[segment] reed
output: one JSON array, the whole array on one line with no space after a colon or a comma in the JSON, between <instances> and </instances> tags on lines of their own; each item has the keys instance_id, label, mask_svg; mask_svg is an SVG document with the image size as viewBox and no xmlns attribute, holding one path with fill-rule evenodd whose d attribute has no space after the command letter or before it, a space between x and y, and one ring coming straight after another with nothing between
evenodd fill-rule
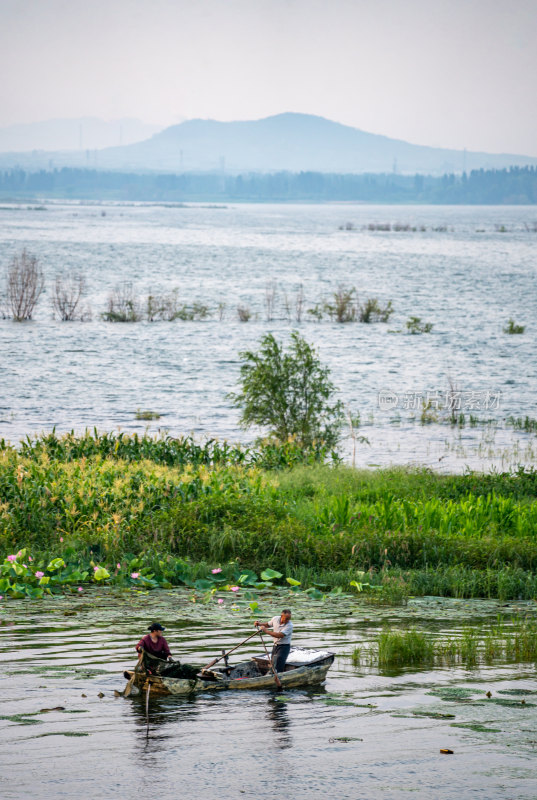
<instances>
[{"instance_id":1,"label":"reed","mask_svg":"<svg viewBox=\"0 0 537 800\"><path fill-rule=\"evenodd\" d=\"M456 635L434 634L429 631L419 631L413 627L407 630L384 629L369 647L356 647L350 655L352 661L356 666L363 665L385 669L396 669L412 667L427 668L445 666L461 666L467 669L473 669L483 664L510 663L535 663L537 659L537 620L528 618L516 618L508 622L500 619L496 623L480 628L466 626Z\"/></svg>"}]
</instances>

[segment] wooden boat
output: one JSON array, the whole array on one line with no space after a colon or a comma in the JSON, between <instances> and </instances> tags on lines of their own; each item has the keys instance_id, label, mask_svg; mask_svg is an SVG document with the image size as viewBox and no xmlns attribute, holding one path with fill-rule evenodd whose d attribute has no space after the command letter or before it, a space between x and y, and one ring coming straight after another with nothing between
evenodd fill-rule
<instances>
[{"instance_id":1,"label":"wooden boat","mask_svg":"<svg viewBox=\"0 0 537 800\"><path fill-rule=\"evenodd\" d=\"M145 692L150 687L151 694L166 695L185 695L216 690L245 690L276 689L276 683L266 655L253 657L249 660L215 669L196 672L196 668L168 664L145 653L144 657L134 670L123 672L135 694L141 691ZM292 648L283 672L277 674L283 688L294 688L318 684L323 681L336 656L331 652L327 651ZM181 677L181 673L191 671L192 675L188 677Z\"/></svg>"}]
</instances>

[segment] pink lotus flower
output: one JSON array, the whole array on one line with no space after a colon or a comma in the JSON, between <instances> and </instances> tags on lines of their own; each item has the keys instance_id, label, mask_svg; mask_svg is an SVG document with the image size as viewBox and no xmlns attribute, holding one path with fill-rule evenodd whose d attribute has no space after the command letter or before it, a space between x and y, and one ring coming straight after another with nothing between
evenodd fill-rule
<instances>
[{"instance_id":1,"label":"pink lotus flower","mask_svg":"<svg viewBox=\"0 0 537 800\"><path fill-rule=\"evenodd\" d=\"M23 563L22 566L27 569L27 565Z\"/></svg>"},{"instance_id":2,"label":"pink lotus flower","mask_svg":"<svg viewBox=\"0 0 537 800\"><path fill-rule=\"evenodd\" d=\"M116 567L118 570L121 569L121 565L122 564L118 563L117 562Z\"/></svg>"},{"instance_id":3,"label":"pink lotus flower","mask_svg":"<svg viewBox=\"0 0 537 800\"><path fill-rule=\"evenodd\" d=\"M135 572L131 573L131 579L135 579L139 578L140 574L141 573Z\"/></svg>"},{"instance_id":4,"label":"pink lotus flower","mask_svg":"<svg viewBox=\"0 0 537 800\"><path fill-rule=\"evenodd\" d=\"M0 597L0 601L3 600L3 596L1 594Z\"/></svg>"},{"instance_id":5,"label":"pink lotus flower","mask_svg":"<svg viewBox=\"0 0 537 800\"><path fill-rule=\"evenodd\" d=\"M36 571L35 576L35 577L40 579L40 578L44 577L44 573L41 571Z\"/></svg>"},{"instance_id":6,"label":"pink lotus flower","mask_svg":"<svg viewBox=\"0 0 537 800\"><path fill-rule=\"evenodd\" d=\"M9 562L13 562L16 561L17 557L16 555L9 555L8 554L7 559Z\"/></svg>"},{"instance_id":7,"label":"pink lotus flower","mask_svg":"<svg viewBox=\"0 0 537 800\"><path fill-rule=\"evenodd\" d=\"M221 598L217 600L218 604L223 604L224 602L225 601Z\"/></svg>"},{"instance_id":8,"label":"pink lotus flower","mask_svg":"<svg viewBox=\"0 0 537 800\"><path fill-rule=\"evenodd\" d=\"M232 586L234 587L230 587L231 591L236 592L240 591L238 586Z\"/></svg>"},{"instance_id":9,"label":"pink lotus flower","mask_svg":"<svg viewBox=\"0 0 537 800\"><path fill-rule=\"evenodd\" d=\"M95 573L99 568L98 566L94 566L93 568Z\"/></svg>"},{"instance_id":10,"label":"pink lotus flower","mask_svg":"<svg viewBox=\"0 0 537 800\"><path fill-rule=\"evenodd\" d=\"M78 592L83 592L83 588L82 587L78 587Z\"/></svg>"},{"instance_id":11,"label":"pink lotus flower","mask_svg":"<svg viewBox=\"0 0 537 800\"><path fill-rule=\"evenodd\" d=\"M63 539L63 537L60 537L59 541L61 542L65 541Z\"/></svg>"},{"instance_id":12,"label":"pink lotus flower","mask_svg":"<svg viewBox=\"0 0 537 800\"><path fill-rule=\"evenodd\" d=\"M33 561L33 558L30 556L28 560L31 562Z\"/></svg>"},{"instance_id":13,"label":"pink lotus flower","mask_svg":"<svg viewBox=\"0 0 537 800\"><path fill-rule=\"evenodd\" d=\"M217 574L223 571L222 570L221 568L214 568L216 569L212 569L212 574Z\"/></svg>"}]
</instances>

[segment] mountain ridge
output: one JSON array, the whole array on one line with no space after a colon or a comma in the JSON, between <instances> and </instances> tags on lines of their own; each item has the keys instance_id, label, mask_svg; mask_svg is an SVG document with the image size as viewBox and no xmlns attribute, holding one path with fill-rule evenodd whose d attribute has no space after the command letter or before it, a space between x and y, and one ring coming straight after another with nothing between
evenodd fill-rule
<instances>
[{"instance_id":1,"label":"mountain ridge","mask_svg":"<svg viewBox=\"0 0 537 800\"><path fill-rule=\"evenodd\" d=\"M431 174L460 173L477 169L500 169L511 166L537 166L537 157L504 153L500 154L418 145L379 134L373 134L320 116L293 112L284 112L257 120L225 121L197 119L187 120L154 133L150 138L130 144L103 148L91 155L80 152L44 153L42 160L53 157L54 166L84 166L102 169L183 172L275 172L372 173ZM7 166L17 163L28 168L40 160L39 154L27 160L17 153L4 154L0 155L0 165Z\"/></svg>"}]
</instances>

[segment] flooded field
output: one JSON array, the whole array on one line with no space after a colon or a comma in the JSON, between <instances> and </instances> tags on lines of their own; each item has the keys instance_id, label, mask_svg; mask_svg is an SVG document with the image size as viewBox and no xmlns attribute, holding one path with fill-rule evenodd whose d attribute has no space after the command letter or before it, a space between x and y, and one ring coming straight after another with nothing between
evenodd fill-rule
<instances>
[{"instance_id":1,"label":"flooded field","mask_svg":"<svg viewBox=\"0 0 537 800\"><path fill-rule=\"evenodd\" d=\"M24 246L39 258L48 284L30 324L0 318L0 436L15 442L29 434L52 429L149 430L250 441L256 433L240 431L237 412L227 397L239 377L239 351L252 348L268 330L284 340L295 327L318 349L351 413L359 416L369 444L357 447L356 462L359 466L417 462L446 472L537 463L536 431L509 427L507 418L534 417L537 380L535 309L537 302L534 207L462 207L341 205L231 205L227 207L46 203L34 206L5 204L0 211L0 301L4 284L3 270ZM143 308L149 295L177 292L180 303L206 305L209 317L197 321L110 323L101 318L111 291L128 281ZM382 305L392 300L394 312L387 324L341 324L308 312L328 301L338 286L355 287L361 300L376 297ZM57 274L83 274L93 321L68 323L52 320L51 293ZM460 428L435 419L436 404L445 404L451 384L467 422ZM412 315L433 326L430 333L409 336L406 324ZM521 336L504 333L509 318L526 329ZM136 419L137 409L159 414L159 420ZM303 291L302 320L297 323L295 307ZM249 322L239 321L238 306L249 310ZM422 425L422 400L433 404ZM350 441L343 444L344 456L351 458Z\"/></svg>"},{"instance_id":2,"label":"flooded field","mask_svg":"<svg viewBox=\"0 0 537 800\"><path fill-rule=\"evenodd\" d=\"M225 800L241 797L346 798L479 798L483 800L533 800L537 795L535 760L537 745L537 685L535 664L501 664L470 670L460 668L388 671L354 666L349 655L357 644L367 648L384 624L456 635L465 624L537 615L537 604L427 598L411 599L405 608L377 608L352 599L292 601L296 645L331 649L338 655L324 686L310 689L252 693L208 692L192 698L150 699L148 732L144 699L116 696L126 685L121 673L135 663L134 646L154 617L164 622L172 653L183 661L201 665L250 634L252 622L248 609L194 604L188 591L176 590L149 594L89 593L79 598L52 598L43 603L12 601L0 609L0 661L2 761L0 795L7 800L31 796L55 798L149 796L161 799L215 797ZM264 598L259 615L267 618L290 602L288 596ZM246 645L244 655L260 652Z\"/></svg>"}]
</instances>

